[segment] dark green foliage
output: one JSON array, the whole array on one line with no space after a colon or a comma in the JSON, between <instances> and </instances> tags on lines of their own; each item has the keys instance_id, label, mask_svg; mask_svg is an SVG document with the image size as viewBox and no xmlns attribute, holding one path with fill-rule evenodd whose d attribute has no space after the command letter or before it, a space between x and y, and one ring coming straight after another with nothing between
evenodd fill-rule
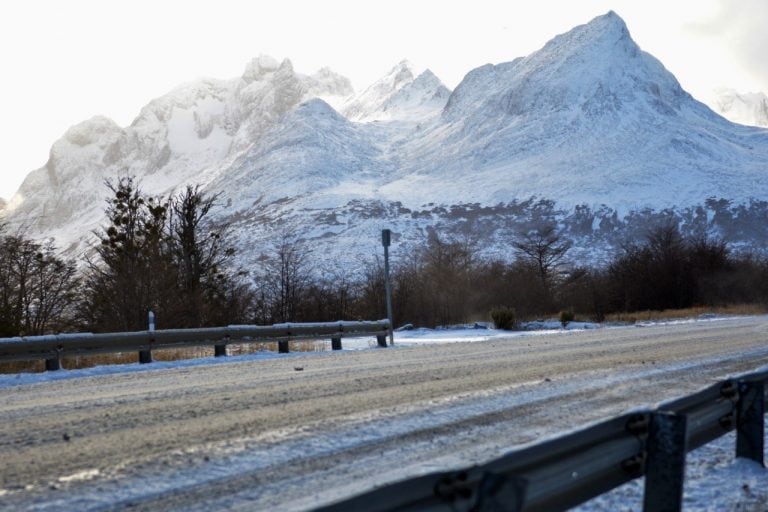
<instances>
[{"instance_id":1,"label":"dark green foliage","mask_svg":"<svg viewBox=\"0 0 768 512\"><path fill-rule=\"evenodd\" d=\"M494 324L497 329L508 330L514 330L517 326L515 311L514 309L507 307L497 307L491 310L490 314Z\"/></svg>"},{"instance_id":2,"label":"dark green foliage","mask_svg":"<svg viewBox=\"0 0 768 512\"><path fill-rule=\"evenodd\" d=\"M245 319L250 303L249 290L239 282L239 274L230 269L234 252L227 246L223 228L209 223L207 217L215 203L216 197L207 197L197 187L187 187L181 194L164 198L144 196L131 178L122 178L116 183L107 184L112 193L106 211L108 223L100 234L101 244L96 248L98 259L88 262L86 298L83 302L82 316L89 329L97 331L130 331L147 329L147 311L154 311L158 320L158 328L193 327L220 325Z\"/></svg>"}]
</instances>

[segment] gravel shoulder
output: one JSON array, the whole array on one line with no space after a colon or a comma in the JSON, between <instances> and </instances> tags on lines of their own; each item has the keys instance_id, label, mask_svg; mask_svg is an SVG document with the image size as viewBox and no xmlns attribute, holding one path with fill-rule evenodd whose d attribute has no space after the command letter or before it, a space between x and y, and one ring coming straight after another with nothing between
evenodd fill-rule
<instances>
[{"instance_id":1,"label":"gravel shoulder","mask_svg":"<svg viewBox=\"0 0 768 512\"><path fill-rule=\"evenodd\" d=\"M166 510L257 509L303 509L406 476L487 460L519 445L626 410L692 392L714 380L768 365L768 319L761 317L677 325L583 331L492 341L303 355L211 365L62 380L0 389L0 510L113 509Z\"/></svg>"}]
</instances>

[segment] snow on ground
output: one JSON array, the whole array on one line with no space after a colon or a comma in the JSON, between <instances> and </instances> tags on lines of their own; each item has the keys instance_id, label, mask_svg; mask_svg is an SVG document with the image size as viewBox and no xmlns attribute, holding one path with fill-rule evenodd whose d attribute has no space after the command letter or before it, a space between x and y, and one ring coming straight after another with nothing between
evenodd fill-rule
<instances>
[{"instance_id":1,"label":"snow on ground","mask_svg":"<svg viewBox=\"0 0 768 512\"><path fill-rule=\"evenodd\" d=\"M735 433L730 433L688 454L686 461L683 510L702 512L748 511L762 512L768 510L768 470L749 460L734 457L735 447ZM572 509L577 512L625 512L642 510L644 479L637 479ZM765 442L768 446L768 435Z\"/></svg>"},{"instance_id":2,"label":"snow on ground","mask_svg":"<svg viewBox=\"0 0 768 512\"><path fill-rule=\"evenodd\" d=\"M687 460L684 511L768 510L768 471L749 461L734 459L735 435L729 434L689 454ZM220 478L232 477L245 471L254 471L267 461L284 460L288 462L299 453L304 457L314 454L318 456L369 442L371 437L397 437L420 425L425 420L416 408L412 413L400 410L390 418L385 415L377 419L377 430L362 428L367 418L352 418L323 435L307 436L288 433L283 441L239 446L237 440L227 441L219 449L230 454L219 460L211 460L205 473ZM537 330L511 332L495 330L483 325L472 325L440 329L418 329L396 332L394 349L404 350L417 345L462 342L478 342L501 337L529 337L560 332L564 335L580 330L599 328L641 328L655 324L649 322L627 327L572 323L565 330L555 320L526 326ZM155 372L173 368L232 363L238 361L312 356L306 352L283 354L267 351L227 358L206 358L141 365L137 364L104 366L81 370L0 376L0 388L66 379L137 372ZM434 426L510 406L513 401L546 399L550 389L525 384L515 394L505 390L488 391L487 396L457 396L432 404L429 410L429 424ZM130 500L134 489L152 489L156 492L198 482L201 467L193 466L187 470L178 467L171 479L167 473L161 475L145 474L138 477L141 482L126 482L123 478L108 479L100 484L101 492L67 497L67 505L75 503L88 507L106 503L101 500ZM581 512L594 511L633 511L642 509L643 481L638 479L590 501L575 509ZM620 375L586 375L574 379L565 385L574 389L609 386L635 378L630 371ZM466 460L447 454L438 460L432 460L418 469L421 474L466 464ZM343 339L344 350L375 350L375 340L371 338ZM734 317L708 317L655 323L662 324L732 321ZM62 482L90 479L99 476L85 472L62 477ZM694 359L682 364L672 365L695 372L697 366L707 362ZM638 369L645 377L650 373L669 371L670 364L661 364L652 369ZM292 502L292 508L299 509L313 506L308 502ZM466 433L476 438L478 430ZM748 353L739 356L750 358Z\"/></svg>"},{"instance_id":3,"label":"snow on ground","mask_svg":"<svg viewBox=\"0 0 768 512\"><path fill-rule=\"evenodd\" d=\"M435 328L416 328L408 330L399 330L394 333L395 348L434 344L465 342L480 342L498 338L510 338L548 335L560 333L564 334L588 329L609 328L629 328L623 324L599 324L588 322L572 322L563 328L558 320L550 319L523 323L519 331L508 331L491 328L492 324L480 323ZM174 361L155 361L150 365L136 363L130 364L110 365L74 370L63 369L55 372L6 374L0 374L0 389L7 387L76 378L150 371L160 371L171 368L184 368L214 364L225 364L235 361L265 360L275 358L288 358L312 354L307 352L294 352L282 355L267 349L248 354L224 358L207 357ZM663 321L639 322L630 327L640 328L655 325L676 325L699 322L714 322L734 319L739 317L714 315L703 315L697 318ZM376 338L370 337L342 338L343 350L360 350L377 349ZM330 350L330 340L321 349Z\"/></svg>"}]
</instances>

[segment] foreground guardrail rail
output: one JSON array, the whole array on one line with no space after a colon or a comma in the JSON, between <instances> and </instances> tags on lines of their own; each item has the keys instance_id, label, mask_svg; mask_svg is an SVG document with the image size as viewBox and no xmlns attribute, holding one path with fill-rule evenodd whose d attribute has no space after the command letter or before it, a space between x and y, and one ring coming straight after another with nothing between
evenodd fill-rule
<instances>
[{"instance_id":1,"label":"foreground guardrail rail","mask_svg":"<svg viewBox=\"0 0 768 512\"><path fill-rule=\"evenodd\" d=\"M736 456L749 458L763 465L764 445L765 384L768 380L768 370L727 379L690 396L663 403L656 408L625 414L545 442L514 451L488 463L455 471L430 474L383 486L360 495L317 509L322 512L383 511L510 511L562 511L586 501L641 476L645 476L644 512L681 511L685 460L686 453L736 429Z\"/></svg>"},{"instance_id":2,"label":"foreground guardrail rail","mask_svg":"<svg viewBox=\"0 0 768 512\"><path fill-rule=\"evenodd\" d=\"M133 332L95 334L89 333L63 334L0 339L0 361L15 361L46 360L46 370L59 370L61 357L138 351L140 363L152 362L151 350L201 346L213 346L217 357L226 355L226 346L231 343L256 343L277 342L279 352L288 353L290 340L331 338L332 350L340 350L342 338L375 335L379 347L386 347L386 336L389 330L389 320L373 321L345 321L322 323L287 323L268 326L248 325L233 325L225 327L186 329L152 330Z\"/></svg>"}]
</instances>

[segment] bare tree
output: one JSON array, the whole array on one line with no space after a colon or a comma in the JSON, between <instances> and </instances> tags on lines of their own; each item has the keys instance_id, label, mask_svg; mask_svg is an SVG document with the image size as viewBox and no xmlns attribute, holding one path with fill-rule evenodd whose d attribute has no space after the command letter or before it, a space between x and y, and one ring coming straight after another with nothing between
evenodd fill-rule
<instances>
[{"instance_id":1,"label":"bare tree","mask_svg":"<svg viewBox=\"0 0 768 512\"><path fill-rule=\"evenodd\" d=\"M532 265L536 270L543 286L548 289L553 285L553 281L557 275L567 253L572 246L572 242L564 238L556 229L555 225L548 225L525 233L520 233L513 242L513 246L518 252L522 259Z\"/></svg>"},{"instance_id":2,"label":"bare tree","mask_svg":"<svg viewBox=\"0 0 768 512\"><path fill-rule=\"evenodd\" d=\"M260 321L283 322L297 321L301 307L301 303L311 279L309 267L309 252L304 244L295 236L289 233L284 233L273 248L273 252L264 258L263 275L258 286L259 290L257 294L261 310Z\"/></svg>"},{"instance_id":3,"label":"bare tree","mask_svg":"<svg viewBox=\"0 0 768 512\"><path fill-rule=\"evenodd\" d=\"M70 326L74 313L74 306L78 298L77 292L79 284L75 274L75 264L57 256L55 248L50 244L43 246L20 235L0 237L0 336L37 335L55 331Z\"/></svg>"}]
</instances>

